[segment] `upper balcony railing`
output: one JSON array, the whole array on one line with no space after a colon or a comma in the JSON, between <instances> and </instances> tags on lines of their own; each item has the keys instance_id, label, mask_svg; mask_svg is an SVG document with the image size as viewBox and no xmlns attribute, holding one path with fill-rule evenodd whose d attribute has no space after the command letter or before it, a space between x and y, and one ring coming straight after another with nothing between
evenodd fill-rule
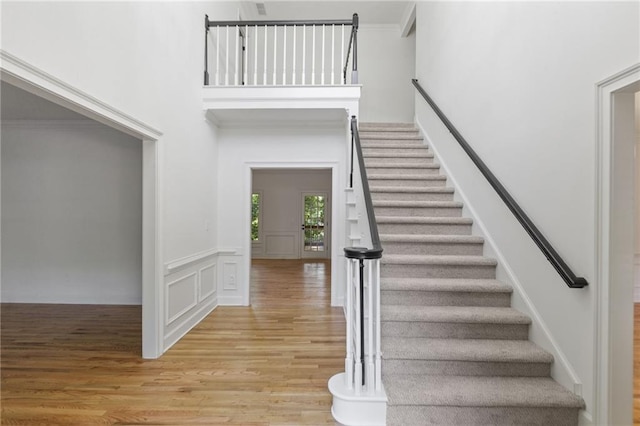
<instances>
[{"instance_id":1,"label":"upper balcony railing","mask_svg":"<svg viewBox=\"0 0 640 426\"><path fill-rule=\"evenodd\" d=\"M357 43L358 15L354 14L351 20L271 21L211 21L205 16L204 84L219 86L280 86L303 85L342 85L358 83L357 59Z\"/></svg>"}]
</instances>

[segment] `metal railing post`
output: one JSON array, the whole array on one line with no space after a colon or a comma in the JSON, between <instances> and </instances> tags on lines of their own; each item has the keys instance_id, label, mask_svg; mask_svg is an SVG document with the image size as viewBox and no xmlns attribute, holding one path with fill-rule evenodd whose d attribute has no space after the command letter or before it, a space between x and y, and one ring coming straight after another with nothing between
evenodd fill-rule
<instances>
[{"instance_id":1,"label":"metal railing post","mask_svg":"<svg viewBox=\"0 0 640 426\"><path fill-rule=\"evenodd\" d=\"M357 13L354 13L353 18L352 28L353 32L353 52L352 67L351 84L358 84L358 68L357 41L357 37L359 22L359 18Z\"/></svg>"},{"instance_id":2,"label":"metal railing post","mask_svg":"<svg viewBox=\"0 0 640 426\"><path fill-rule=\"evenodd\" d=\"M208 61L208 44L209 24L209 20L208 15L205 15L205 29L204 52L204 84L205 86L209 84Z\"/></svg>"}]
</instances>

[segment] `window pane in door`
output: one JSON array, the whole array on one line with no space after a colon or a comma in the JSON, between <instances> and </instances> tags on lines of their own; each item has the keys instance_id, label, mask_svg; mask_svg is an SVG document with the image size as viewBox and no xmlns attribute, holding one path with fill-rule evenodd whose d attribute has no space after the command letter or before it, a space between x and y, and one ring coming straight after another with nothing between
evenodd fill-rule
<instances>
[{"instance_id":1,"label":"window pane in door","mask_svg":"<svg viewBox=\"0 0 640 426\"><path fill-rule=\"evenodd\" d=\"M305 195L304 210L304 251L325 251L325 196L317 195Z\"/></svg>"}]
</instances>

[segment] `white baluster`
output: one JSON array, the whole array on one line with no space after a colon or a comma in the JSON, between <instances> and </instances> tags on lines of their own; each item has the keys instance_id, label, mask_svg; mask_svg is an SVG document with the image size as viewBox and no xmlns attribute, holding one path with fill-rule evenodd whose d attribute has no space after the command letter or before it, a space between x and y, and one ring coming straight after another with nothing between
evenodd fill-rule
<instances>
[{"instance_id":1,"label":"white baluster","mask_svg":"<svg viewBox=\"0 0 640 426\"><path fill-rule=\"evenodd\" d=\"M245 25L244 41L243 45L244 65L243 84L248 85L248 52L248 48L249 30L248 25Z\"/></svg>"},{"instance_id":2,"label":"white baluster","mask_svg":"<svg viewBox=\"0 0 640 426\"><path fill-rule=\"evenodd\" d=\"M363 308L360 302L361 299L360 294L361 289L359 284L361 278L360 274L361 274L359 265L356 265L356 279L354 283L355 291L355 301L354 305L356 306L355 313L355 322L354 320L355 328L355 360L354 365L355 395L360 395L362 388L362 370L361 355L363 349L361 343L361 315L360 313Z\"/></svg>"},{"instance_id":3,"label":"white baluster","mask_svg":"<svg viewBox=\"0 0 640 426\"><path fill-rule=\"evenodd\" d=\"M316 26L312 24L312 63L311 68L312 66L311 77L311 85L315 84L315 59L316 41L315 43Z\"/></svg>"},{"instance_id":4,"label":"white baluster","mask_svg":"<svg viewBox=\"0 0 640 426\"><path fill-rule=\"evenodd\" d=\"M258 26L256 25L255 24L254 29L254 62L253 84L257 86L258 84L257 70L258 68Z\"/></svg>"},{"instance_id":5,"label":"white baluster","mask_svg":"<svg viewBox=\"0 0 640 426\"><path fill-rule=\"evenodd\" d=\"M376 311L375 315L376 341L375 366L375 391L380 393L382 384L381 371L381 362L382 358L381 343L381 326L380 322L381 314L381 305L380 282L380 259L374 260L375 270L374 274L375 282Z\"/></svg>"},{"instance_id":6,"label":"white baluster","mask_svg":"<svg viewBox=\"0 0 640 426\"><path fill-rule=\"evenodd\" d=\"M301 83L303 86L306 82L306 25L303 25L303 39L302 44L303 42L302 61L302 76Z\"/></svg>"},{"instance_id":7,"label":"white baluster","mask_svg":"<svg viewBox=\"0 0 640 426\"><path fill-rule=\"evenodd\" d=\"M293 27L292 39L293 37L292 44L292 85L296 85L296 38L297 34L296 33L297 27L295 24Z\"/></svg>"},{"instance_id":8,"label":"white baluster","mask_svg":"<svg viewBox=\"0 0 640 426\"><path fill-rule=\"evenodd\" d=\"M322 28L322 48L321 53L322 51L321 68L321 85L325 85L325 46L326 42L325 29L326 27L323 23Z\"/></svg>"},{"instance_id":9,"label":"white baluster","mask_svg":"<svg viewBox=\"0 0 640 426\"><path fill-rule=\"evenodd\" d=\"M239 85L239 76L240 72L239 65L239 49L240 31L239 26L235 26L235 37L236 41L235 46L235 72L234 83L235 85Z\"/></svg>"},{"instance_id":10,"label":"white baluster","mask_svg":"<svg viewBox=\"0 0 640 426\"><path fill-rule=\"evenodd\" d=\"M331 25L331 43L332 47L331 52L331 85L334 85L335 81L335 29L335 25Z\"/></svg>"},{"instance_id":11,"label":"white baluster","mask_svg":"<svg viewBox=\"0 0 640 426\"><path fill-rule=\"evenodd\" d=\"M276 77L277 57L277 26L274 26L274 28L273 35L274 33L273 42L273 68L272 79L272 83L274 86L277 85Z\"/></svg>"},{"instance_id":12,"label":"white baluster","mask_svg":"<svg viewBox=\"0 0 640 426\"><path fill-rule=\"evenodd\" d=\"M226 38L225 42L226 48L226 57L225 62L226 60L225 69L225 85L229 85L229 75L230 71L229 56L229 27L227 24L226 29Z\"/></svg>"},{"instance_id":13,"label":"white baluster","mask_svg":"<svg viewBox=\"0 0 640 426\"><path fill-rule=\"evenodd\" d=\"M263 80L263 85L267 85L267 41L268 35L267 28L268 28L265 24L264 29L265 27L264 36L264 59Z\"/></svg>"},{"instance_id":14,"label":"white baluster","mask_svg":"<svg viewBox=\"0 0 640 426\"><path fill-rule=\"evenodd\" d=\"M216 26L216 30L216 77L215 82L216 80L216 85L219 85L220 75L220 26Z\"/></svg>"},{"instance_id":15,"label":"white baluster","mask_svg":"<svg viewBox=\"0 0 640 426\"><path fill-rule=\"evenodd\" d=\"M367 285L368 296L367 309L368 318L366 326L367 334L367 340L366 344L367 348L365 353L366 359L366 370L365 383L369 394L372 394L375 388L374 382L374 360L373 356L374 348L374 301L374 276L373 278L374 268L373 261L368 261L369 264L367 270L368 274Z\"/></svg>"},{"instance_id":16,"label":"white baluster","mask_svg":"<svg viewBox=\"0 0 640 426\"><path fill-rule=\"evenodd\" d=\"M341 34L341 57L340 55L341 61L344 61L345 61L344 53L345 49L345 26L344 24L340 26L342 27ZM342 77L342 69L343 63L341 62L340 65L339 79L342 85L346 83Z\"/></svg>"},{"instance_id":17,"label":"white baluster","mask_svg":"<svg viewBox=\"0 0 640 426\"><path fill-rule=\"evenodd\" d=\"M346 301L346 346L345 369L345 384L347 389L352 390L354 383L353 358L353 308L352 303L353 305L352 295L354 282L353 278L354 270L354 263L353 259L347 259L347 278Z\"/></svg>"},{"instance_id":18,"label":"white baluster","mask_svg":"<svg viewBox=\"0 0 640 426\"><path fill-rule=\"evenodd\" d=\"M287 26L283 26L283 60L282 81L282 85L286 85L286 62L287 54L286 56L287 50L286 44L287 36L286 38L287 32Z\"/></svg>"}]
</instances>

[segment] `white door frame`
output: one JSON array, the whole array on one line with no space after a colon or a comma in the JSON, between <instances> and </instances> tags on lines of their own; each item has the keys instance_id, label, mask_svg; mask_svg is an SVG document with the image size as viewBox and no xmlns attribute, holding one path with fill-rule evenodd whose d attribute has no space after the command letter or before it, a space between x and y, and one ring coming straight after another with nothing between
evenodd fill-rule
<instances>
[{"instance_id":1,"label":"white door frame","mask_svg":"<svg viewBox=\"0 0 640 426\"><path fill-rule=\"evenodd\" d=\"M340 179L339 162L313 162L244 162L243 207L245 214L244 242L243 246L244 260L244 276L248 278L243 282L242 297L242 303L245 307L250 305L250 284L251 254L251 208L252 174L253 170L268 169L306 169L311 170L330 169L332 178L330 199L332 204L330 224L337 224L338 209L334 208L340 197L342 180ZM332 243L338 241L338 226L330 226L331 248L330 252L331 266L331 306L337 306L339 302L338 279L342 276L337 269L340 265L339 260L338 244Z\"/></svg>"},{"instance_id":2,"label":"white door frame","mask_svg":"<svg viewBox=\"0 0 640 426\"><path fill-rule=\"evenodd\" d=\"M617 141L614 133L616 101L624 101L624 94L640 90L640 62L598 83L596 87L597 95L596 105L597 113L596 157L595 266L596 281L593 286L596 293L594 300L595 325L594 354L595 360L593 424L627 424L632 420L633 383L633 282L617 282L612 279L618 274L620 254L616 250L622 243L615 227L630 225L612 220L612 211L615 205L615 192L625 185L621 178L633 172L631 162L617 159L614 151ZM633 252L628 258L633 262Z\"/></svg>"},{"instance_id":3,"label":"white door frame","mask_svg":"<svg viewBox=\"0 0 640 426\"><path fill-rule=\"evenodd\" d=\"M163 352L162 340L163 328L163 299L161 281L163 276L162 265L162 207L162 145L158 142L163 133L154 128L108 105L103 102L7 52L0 50L0 79L24 90L141 140L143 145L143 171L142 256L142 358L158 358Z\"/></svg>"}]
</instances>

